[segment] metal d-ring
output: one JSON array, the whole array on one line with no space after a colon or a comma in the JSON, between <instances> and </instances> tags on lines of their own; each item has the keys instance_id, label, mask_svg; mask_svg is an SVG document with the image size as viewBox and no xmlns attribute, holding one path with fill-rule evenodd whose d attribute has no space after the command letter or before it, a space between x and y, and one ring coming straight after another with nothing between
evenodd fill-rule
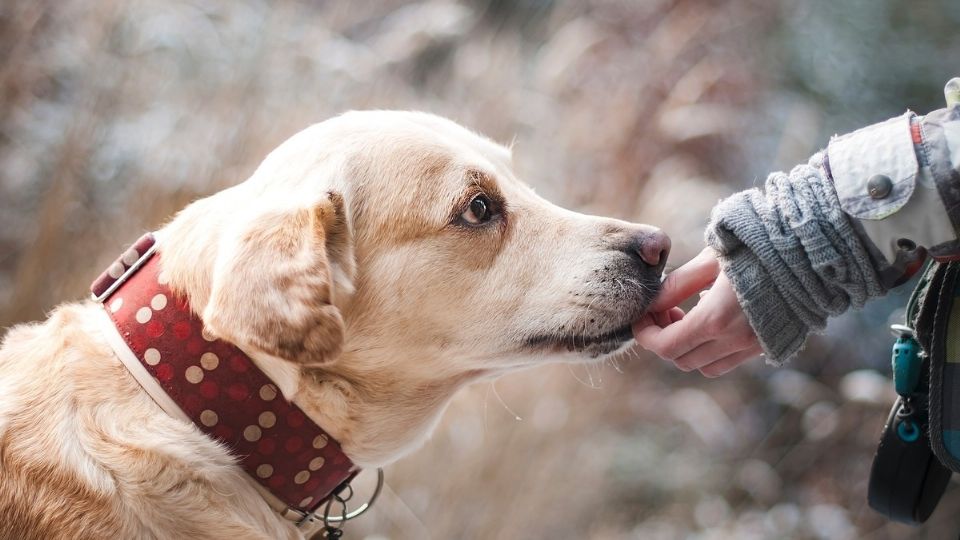
<instances>
[{"instance_id":1,"label":"metal d-ring","mask_svg":"<svg viewBox=\"0 0 960 540\"><path fill-rule=\"evenodd\" d=\"M324 525L339 524L356 518L368 511L378 498L382 490L384 483L384 470L377 468L377 483L374 492L366 503L363 504L353 511L347 512L346 501L352 497L352 487L348 484L351 491L351 497L343 498L336 496L330 498L326 505L323 516ZM331 509L335 500L343 506L343 511L340 516L330 515Z\"/></svg>"}]
</instances>

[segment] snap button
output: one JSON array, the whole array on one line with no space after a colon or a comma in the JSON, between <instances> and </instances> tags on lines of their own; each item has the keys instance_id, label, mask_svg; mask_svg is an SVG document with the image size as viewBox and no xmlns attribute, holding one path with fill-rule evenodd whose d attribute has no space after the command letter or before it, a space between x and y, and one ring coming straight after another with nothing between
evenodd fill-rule
<instances>
[{"instance_id":1,"label":"snap button","mask_svg":"<svg viewBox=\"0 0 960 540\"><path fill-rule=\"evenodd\" d=\"M871 198L876 199L882 199L887 197L891 193L893 186L893 182L887 175L877 174L870 178L867 183L867 189Z\"/></svg>"}]
</instances>

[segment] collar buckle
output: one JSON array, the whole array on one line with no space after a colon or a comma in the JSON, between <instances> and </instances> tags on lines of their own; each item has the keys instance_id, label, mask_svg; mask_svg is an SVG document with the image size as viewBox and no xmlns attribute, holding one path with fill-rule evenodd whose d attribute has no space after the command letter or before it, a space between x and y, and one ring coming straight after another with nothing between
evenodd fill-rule
<instances>
[{"instance_id":1,"label":"collar buckle","mask_svg":"<svg viewBox=\"0 0 960 540\"><path fill-rule=\"evenodd\" d=\"M136 244L100 276L91 287L91 297L93 301L101 304L142 267L155 254L157 245L152 233L148 233L139 239ZM131 253L135 254L138 246L146 247L142 254L131 264L127 265L127 256ZM116 277L115 269L124 269L122 273Z\"/></svg>"}]
</instances>

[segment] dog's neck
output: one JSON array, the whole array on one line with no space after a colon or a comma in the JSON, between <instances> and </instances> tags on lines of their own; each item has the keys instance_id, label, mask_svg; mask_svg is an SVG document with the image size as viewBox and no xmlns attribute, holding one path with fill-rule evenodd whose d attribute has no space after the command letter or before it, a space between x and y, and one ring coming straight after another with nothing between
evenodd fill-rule
<instances>
[{"instance_id":1,"label":"dog's neck","mask_svg":"<svg viewBox=\"0 0 960 540\"><path fill-rule=\"evenodd\" d=\"M304 370L300 379L300 387L295 398L298 404L342 444L347 455L356 463L364 467L380 466L391 462L421 446L432 431L453 395L465 385L484 376L481 372L469 372L437 374L427 377L406 373L396 364L392 365L365 358L363 352L346 352L333 364L324 368ZM419 352L412 350L406 353L392 350L393 355L408 354L427 364L432 363Z\"/></svg>"}]
</instances>

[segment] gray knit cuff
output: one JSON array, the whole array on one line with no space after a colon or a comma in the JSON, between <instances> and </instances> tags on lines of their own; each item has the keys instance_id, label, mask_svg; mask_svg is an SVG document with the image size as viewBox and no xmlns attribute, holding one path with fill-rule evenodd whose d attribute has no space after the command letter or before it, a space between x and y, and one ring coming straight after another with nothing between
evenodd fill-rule
<instances>
[{"instance_id":1,"label":"gray knit cuff","mask_svg":"<svg viewBox=\"0 0 960 540\"><path fill-rule=\"evenodd\" d=\"M763 191L752 189L738 193L721 202L714 208L706 234L706 243L717 251L723 271L733 285L741 305L770 362L779 365L798 353L809 334L823 329L829 316L840 314L886 292L873 265L873 260L855 228L841 209L833 186L820 167L821 159L819 153L807 164L796 167L789 174L775 173L768 177Z\"/></svg>"},{"instance_id":2,"label":"gray knit cuff","mask_svg":"<svg viewBox=\"0 0 960 540\"><path fill-rule=\"evenodd\" d=\"M765 270L761 261L749 251L745 251L736 255L720 257L722 270L731 282L741 306L763 349L769 363L780 365L792 358L803 346L807 337L813 330L800 317L785 313L784 301L777 291L776 285L770 273Z\"/></svg>"}]
</instances>

